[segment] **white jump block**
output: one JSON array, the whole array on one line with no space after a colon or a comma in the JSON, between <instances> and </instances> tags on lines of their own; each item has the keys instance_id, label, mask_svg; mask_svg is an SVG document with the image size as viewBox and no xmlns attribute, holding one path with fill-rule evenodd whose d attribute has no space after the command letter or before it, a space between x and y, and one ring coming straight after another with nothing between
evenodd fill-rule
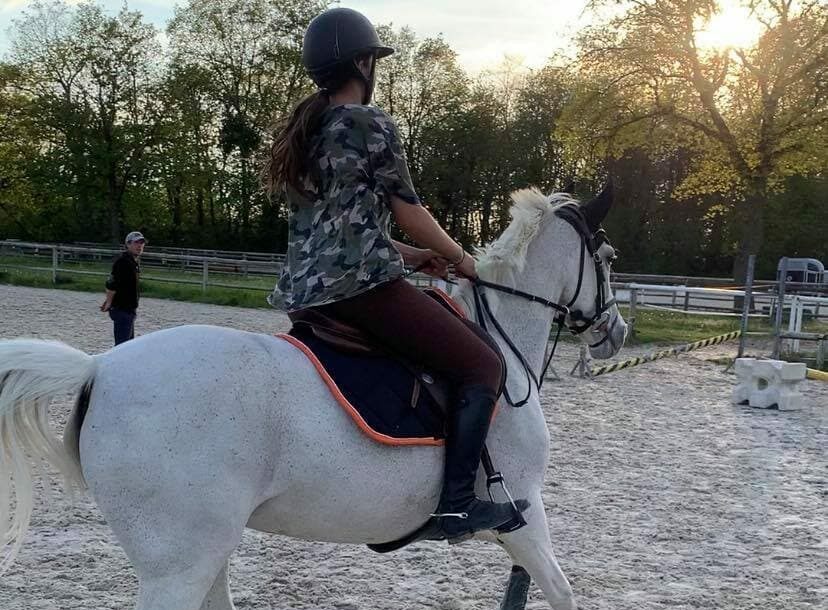
<instances>
[{"instance_id":1,"label":"white jump block","mask_svg":"<svg viewBox=\"0 0 828 610\"><path fill-rule=\"evenodd\" d=\"M790 410L802 408L802 396L796 389L798 384L805 379L807 369L805 363L792 363L775 360L759 360L752 358L738 358L735 363L735 370L737 377L737 385L733 393L733 403L738 404L746 404L758 408L777 408L781 410Z\"/></svg>"}]
</instances>

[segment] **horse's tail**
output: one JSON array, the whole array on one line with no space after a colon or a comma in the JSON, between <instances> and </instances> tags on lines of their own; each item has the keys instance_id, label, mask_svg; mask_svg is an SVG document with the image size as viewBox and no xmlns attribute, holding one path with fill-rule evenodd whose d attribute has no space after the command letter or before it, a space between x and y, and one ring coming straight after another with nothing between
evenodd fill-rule
<instances>
[{"instance_id":1,"label":"horse's tail","mask_svg":"<svg viewBox=\"0 0 828 610\"><path fill-rule=\"evenodd\" d=\"M84 487L79 459L50 431L48 408L53 397L69 394L75 395L94 378L96 367L95 358L60 342L28 339L0 341L0 575L10 566L19 551L31 518L33 489L31 458L41 463L45 460L60 471L70 489L74 485Z\"/></svg>"}]
</instances>

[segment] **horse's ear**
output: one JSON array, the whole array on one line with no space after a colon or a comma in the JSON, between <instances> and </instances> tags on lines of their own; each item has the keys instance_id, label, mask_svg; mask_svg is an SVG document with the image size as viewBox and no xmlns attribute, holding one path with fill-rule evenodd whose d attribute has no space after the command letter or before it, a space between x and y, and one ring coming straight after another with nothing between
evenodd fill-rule
<instances>
[{"instance_id":1,"label":"horse's ear","mask_svg":"<svg viewBox=\"0 0 828 610\"><path fill-rule=\"evenodd\" d=\"M590 229L594 232L600 228L602 222L607 215L612 205L614 197L612 182L608 182L600 194L586 204L581 207Z\"/></svg>"}]
</instances>

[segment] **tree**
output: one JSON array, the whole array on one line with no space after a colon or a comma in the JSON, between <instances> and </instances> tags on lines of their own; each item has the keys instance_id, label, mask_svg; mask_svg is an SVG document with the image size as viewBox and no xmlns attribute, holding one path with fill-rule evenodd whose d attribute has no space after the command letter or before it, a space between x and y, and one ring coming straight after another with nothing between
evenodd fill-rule
<instances>
[{"instance_id":1,"label":"tree","mask_svg":"<svg viewBox=\"0 0 828 610\"><path fill-rule=\"evenodd\" d=\"M220 111L216 137L221 159L221 173L218 180L220 202L229 204L225 209L230 231L239 224L241 240L248 241L252 236L252 218L267 202L258 188L256 156L275 117L285 115L297 99L309 91L310 84L301 65L301 42L303 33L311 19L328 5L327 0L191 0L177 12L167 28L175 55L174 66L194 66L209 75L209 93Z\"/></svg>"},{"instance_id":2,"label":"tree","mask_svg":"<svg viewBox=\"0 0 828 610\"><path fill-rule=\"evenodd\" d=\"M11 56L13 64L22 76L14 82L17 90L31 98L29 119L34 126L43 152L30 162L42 161L52 167L46 173L72 187L60 189L82 217L98 225L99 217L93 209L98 203L98 193L103 193L109 238L117 242L122 238L125 194L130 185L139 183L146 174L146 152L157 142L159 121L158 86L161 76L154 66L158 51L155 29L142 21L140 13L123 9L114 17L109 17L96 5L82 4L72 11L61 2L35 2L17 23Z\"/></svg>"},{"instance_id":3,"label":"tree","mask_svg":"<svg viewBox=\"0 0 828 610\"><path fill-rule=\"evenodd\" d=\"M37 156L37 141L30 137L31 130L26 120L29 99L19 93L15 84L23 77L14 66L0 63L0 235L13 234L25 237L34 237L39 226L34 208L35 195L30 182L27 160Z\"/></svg>"},{"instance_id":4,"label":"tree","mask_svg":"<svg viewBox=\"0 0 828 610\"><path fill-rule=\"evenodd\" d=\"M414 176L418 173L422 159L419 143L424 132L438 125L448 117L459 112L468 92L468 79L457 62L457 55L441 37L419 40L409 28L402 28L398 33L387 26L379 28L380 38L396 50L394 54L378 63L375 102L395 117L405 141L406 154Z\"/></svg>"},{"instance_id":5,"label":"tree","mask_svg":"<svg viewBox=\"0 0 828 610\"><path fill-rule=\"evenodd\" d=\"M518 91L513 106L513 117L511 122L513 157L516 161L514 180L517 186L534 185L548 191L562 188L576 176L577 170L573 163L567 162L564 144L557 132L557 127L565 108L572 102L572 84L565 70L552 64L528 76Z\"/></svg>"},{"instance_id":6,"label":"tree","mask_svg":"<svg viewBox=\"0 0 828 610\"><path fill-rule=\"evenodd\" d=\"M747 255L758 253L762 245L769 197L774 190L782 187L786 176L824 171L828 157L828 97L828 7L818 0L750 0L748 6L765 31L753 49L704 49L698 42L698 33L719 8L714 0L619 0L623 11L582 33L577 68L582 80L593 85L570 110L570 134L579 130L587 138L601 141L605 151L612 155L634 146L660 151L671 146L691 148L699 153L693 170L677 188L677 195L691 195L720 192L730 194L741 229L733 271L738 281L743 280ZM597 0L592 5L595 10L610 2Z\"/></svg>"}]
</instances>

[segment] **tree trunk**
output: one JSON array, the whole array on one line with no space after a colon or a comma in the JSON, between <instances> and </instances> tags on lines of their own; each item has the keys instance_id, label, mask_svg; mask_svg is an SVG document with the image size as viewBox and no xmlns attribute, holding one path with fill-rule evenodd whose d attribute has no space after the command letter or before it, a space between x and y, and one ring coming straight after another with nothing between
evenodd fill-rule
<instances>
[{"instance_id":1,"label":"tree trunk","mask_svg":"<svg viewBox=\"0 0 828 610\"><path fill-rule=\"evenodd\" d=\"M217 236L215 201L215 194L213 188L213 182L211 177L207 184L207 192L209 208L209 214L212 237L212 241L214 244ZM200 239L204 239L203 234Z\"/></svg>"},{"instance_id":2,"label":"tree trunk","mask_svg":"<svg viewBox=\"0 0 828 610\"><path fill-rule=\"evenodd\" d=\"M734 259L733 274L735 283L740 286L744 285L746 279L747 263L749 255L759 255L764 239L765 209L767 201L767 181L756 181L749 186L748 192L737 209L737 218L741 226L741 231L737 253Z\"/></svg>"},{"instance_id":3,"label":"tree trunk","mask_svg":"<svg viewBox=\"0 0 828 610\"><path fill-rule=\"evenodd\" d=\"M120 244L123 238L122 231L121 199L118 195L117 182L116 177L112 171L107 178L107 203L109 211L110 221L110 237L113 243Z\"/></svg>"},{"instance_id":4,"label":"tree trunk","mask_svg":"<svg viewBox=\"0 0 828 610\"><path fill-rule=\"evenodd\" d=\"M174 245L178 243L181 237L182 213L181 197L182 181L179 177L167 184L168 199L171 211L171 238Z\"/></svg>"},{"instance_id":5,"label":"tree trunk","mask_svg":"<svg viewBox=\"0 0 828 610\"><path fill-rule=\"evenodd\" d=\"M490 224L491 224L492 206L491 199L485 198L482 203L480 233L478 236L478 243L485 244L489 242L491 237Z\"/></svg>"},{"instance_id":6,"label":"tree trunk","mask_svg":"<svg viewBox=\"0 0 828 610\"><path fill-rule=\"evenodd\" d=\"M251 195L248 186L248 168L249 166L247 158L242 157L241 162L241 183L240 187L241 195L241 236L245 243L250 239L250 229Z\"/></svg>"},{"instance_id":7,"label":"tree trunk","mask_svg":"<svg viewBox=\"0 0 828 610\"><path fill-rule=\"evenodd\" d=\"M199 234L199 238L202 237L201 233L201 229L203 228L205 219L204 210L204 193L203 188L199 187L196 194L196 219L197 225L200 229Z\"/></svg>"}]
</instances>

